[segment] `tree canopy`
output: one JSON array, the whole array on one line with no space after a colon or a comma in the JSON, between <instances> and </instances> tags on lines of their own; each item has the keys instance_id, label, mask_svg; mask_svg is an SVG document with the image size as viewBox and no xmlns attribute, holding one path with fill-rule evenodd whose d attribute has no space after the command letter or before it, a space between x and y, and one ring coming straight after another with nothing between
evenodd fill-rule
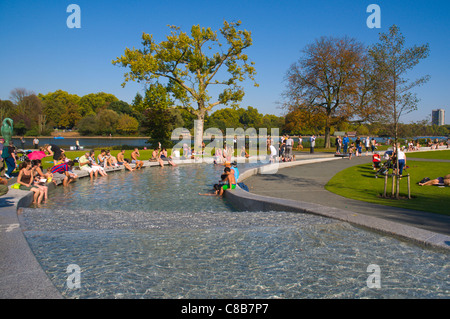
<instances>
[{"instance_id":1,"label":"tree canopy","mask_svg":"<svg viewBox=\"0 0 450 319\"><path fill-rule=\"evenodd\" d=\"M252 44L251 33L246 30L239 30L241 22L230 22L224 21L223 27L217 31L197 25L192 26L189 34L180 30L177 26L170 26L171 31L164 41L157 43L153 40L153 36L143 32L142 40L143 49L125 49L124 55L115 59L111 63L130 69L125 74L125 80L123 86L129 81L152 83L161 78L165 78L167 82L167 87L175 99L196 116L199 121L196 134L196 145L201 146L203 131L203 124L206 112L211 111L213 107L221 104L228 105L241 101L244 95L244 89L238 84L248 77L254 81L255 69L252 62L248 62L248 56L242 52ZM224 87L218 93L216 98L212 99L208 90L210 86Z\"/></svg>"},{"instance_id":2,"label":"tree canopy","mask_svg":"<svg viewBox=\"0 0 450 319\"><path fill-rule=\"evenodd\" d=\"M290 110L300 108L308 112L324 118L325 132L325 147L330 147L330 131L332 126L347 120L358 113L354 100L362 80L362 67L364 60L364 46L355 39L346 37L339 38L331 37L322 37L311 44L307 45L298 61L291 66L286 75L287 88L284 94L286 99L285 106Z\"/></svg>"}]
</instances>

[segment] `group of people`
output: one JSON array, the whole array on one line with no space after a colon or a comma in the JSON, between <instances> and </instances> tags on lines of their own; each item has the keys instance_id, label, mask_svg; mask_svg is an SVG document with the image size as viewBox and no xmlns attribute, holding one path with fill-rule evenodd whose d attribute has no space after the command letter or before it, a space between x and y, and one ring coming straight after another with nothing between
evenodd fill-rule
<instances>
[{"instance_id":1,"label":"group of people","mask_svg":"<svg viewBox=\"0 0 450 319\"><path fill-rule=\"evenodd\" d=\"M225 167L218 183L213 185L214 192L205 194L199 193L199 195L206 196L222 196L225 190L230 189L235 189L239 176L239 171L237 167L237 163L235 160L233 163L227 162L223 163Z\"/></svg>"},{"instance_id":2,"label":"group of people","mask_svg":"<svg viewBox=\"0 0 450 319\"><path fill-rule=\"evenodd\" d=\"M41 160L32 160L26 159L19 165L19 172L16 184L18 189L27 190L33 192L33 204L39 204L48 200L48 186L45 184L50 181L50 183L55 175L51 172L44 173L41 164Z\"/></svg>"},{"instance_id":3,"label":"group of people","mask_svg":"<svg viewBox=\"0 0 450 319\"><path fill-rule=\"evenodd\" d=\"M130 171L138 170L143 167L144 161L140 160L139 148L135 148L131 155L131 159L125 158L125 150L121 150L116 157L111 154L110 150L102 149L96 157L95 150L87 151L80 157L73 160L67 158L64 149L54 144L46 144L37 151L32 152L27 155L31 157L32 153L39 153L41 158L48 157L52 157L53 161L53 166L44 174L41 159L37 159L31 160L26 156L18 168L17 182L14 187L23 190L28 190L34 193L33 200L33 204L40 204L48 199L48 188L47 183L57 180L61 180L64 187L78 178L78 174L74 173L74 167L77 162L79 165L79 169L88 172L91 178L108 175L106 169L110 167L117 167L122 165ZM12 177L12 172L16 169L18 158L16 148L11 140L8 146L3 146L4 139L0 139L2 162L6 162L7 170L4 176L7 178L1 180L2 184ZM163 162L166 161L171 165L176 166L173 162L172 157L167 155L167 149L154 149L151 161L159 161L161 166L164 166ZM133 168L131 164L136 164Z\"/></svg>"},{"instance_id":4,"label":"group of people","mask_svg":"<svg viewBox=\"0 0 450 319\"><path fill-rule=\"evenodd\" d=\"M214 161L213 159L214 164L221 164L229 162L231 162L231 159L234 155L235 151L234 151L237 147L237 140L235 140L234 143L234 147L233 147L229 145L225 142L223 148L216 147L215 150L214 157ZM245 146L242 146L241 150L236 154L241 157L247 158L251 157L247 151Z\"/></svg>"},{"instance_id":5,"label":"group of people","mask_svg":"<svg viewBox=\"0 0 450 319\"><path fill-rule=\"evenodd\" d=\"M125 158L125 150L123 149L114 157L109 150L102 149L99 154L95 157L95 150L86 151L85 154L78 158L76 162L78 162L80 170L87 171L91 179L98 176L108 176L106 169L115 167L124 166L127 170L132 171L141 169L144 165L144 161L140 160L139 148L135 148L131 154L131 159ZM55 163L55 165L51 168L51 172L58 171L66 176L57 176L62 178L64 187L67 185L78 176L71 171L74 161L67 160L63 153L60 160L61 161ZM129 164L135 164L134 168ZM51 152L50 148L46 149Z\"/></svg>"},{"instance_id":6,"label":"group of people","mask_svg":"<svg viewBox=\"0 0 450 319\"><path fill-rule=\"evenodd\" d=\"M393 151L386 151L384 154L384 160L386 160L385 165L387 169L393 169L393 174L399 175L401 178L403 171L406 167L406 155L404 151L400 146L400 143L397 143L397 147L395 147ZM381 168L381 155L377 152L373 152L372 158L373 170L377 170ZM398 174L397 173L397 161L398 163Z\"/></svg>"},{"instance_id":7,"label":"group of people","mask_svg":"<svg viewBox=\"0 0 450 319\"><path fill-rule=\"evenodd\" d=\"M283 135L281 139L281 141L279 149L279 153L280 161L285 162L294 161L295 159L295 155L293 154L294 142L293 138L291 136L287 135ZM272 149L271 154L271 156L273 151Z\"/></svg>"},{"instance_id":8,"label":"group of people","mask_svg":"<svg viewBox=\"0 0 450 319\"><path fill-rule=\"evenodd\" d=\"M378 144L373 137L371 140L369 136L360 138L358 135L355 140L356 141L351 141L348 135L346 133L343 138L337 136L335 141L336 151L336 155L344 154L348 154L349 159L351 159L353 155L358 156L356 157L362 156L363 152L363 146L365 149L366 155L367 157L369 153L369 149L373 154L377 148Z\"/></svg>"}]
</instances>

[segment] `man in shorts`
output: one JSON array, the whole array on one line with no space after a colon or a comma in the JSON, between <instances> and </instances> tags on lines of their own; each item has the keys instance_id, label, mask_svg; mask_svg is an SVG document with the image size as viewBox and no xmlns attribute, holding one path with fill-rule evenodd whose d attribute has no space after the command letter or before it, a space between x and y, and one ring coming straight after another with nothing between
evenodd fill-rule
<instances>
[{"instance_id":1,"label":"man in shorts","mask_svg":"<svg viewBox=\"0 0 450 319\"><path fill-rule=\"evenodd\" d=\"M51 168L51 174L52 172L54 178L64 179L63 180L63 186L67 186L74 180L78 178L79 177L75 174L71 172L74 163L73 161L69 161L69 162L56 165Z\"/></svg>"},{"instance_id":2,"label":"man in shorts","mask_svg":"<svg viewBox=\"0 0 450 319\"><path fill-rule=\"evenodd\" d=\"M87 158L89 158L89 152L86 152L84 155L79 158L79 166L81 170L86 171L88 172L91 178L91 180L94 176L94 174L96 178L98 174L98 170L94 170L91 165L91 161Z\"/></svg>"},{"instance_id":3,"label":"man in shorts","mask_svg":"<svg viewBox=\"0 0 450 319\"><path fill-rule=\"evenodd\" d=\"M227 175L224 181L225 184L224 184L220 190L219 195L222 196L224 191L224 190L231 189L235 189L236 187L236 182L235 178L234 173L231 172L231 168L230 167L226 167L224 170L225 174Z\"/></svg>"},{"instance_id":4,"label":"man in shorts","mask_svg":"<svg viewBox=\"0 0 450 319\"><path fill-rule=\"evenodd\" d=\"M137 159L141 156L140 155L138 148L135 148L133 152L131 154L132 164L134 164L136 165L135 169L139 169L143 166L144 162Z\"/></svg>"},{"instance_id":5,"label":"man in shorts","mask_svg":"<svg viewBox=\"0 0 450 319\"><path fill-rule=\"evenodd\" d=\"M122 165L130 171L132 171L135 169L131 168L131 167L125 159L124 156L125 150L122 150L118 153L117 158L117 163L118 165Z\"/></svg>"}]
</instances>

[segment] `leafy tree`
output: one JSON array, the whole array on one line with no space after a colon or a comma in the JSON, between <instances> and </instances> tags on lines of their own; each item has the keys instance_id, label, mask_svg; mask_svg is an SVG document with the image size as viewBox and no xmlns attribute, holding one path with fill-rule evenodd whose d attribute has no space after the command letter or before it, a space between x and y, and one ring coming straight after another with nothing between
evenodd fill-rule
<instances>
[{"instance_id":1,"label":"leafy tree","mask_svg":"<svg viewBox=\"0 0 450 319\"><path fill-rule=\"evenodd\" d=\"M135 97L132 102L131 105L131 106L135 112L140 113L142 113L145 109L145 107L143 103L144 99L142 95L138 92L139 93L136 93Z\"/></svg>"},{"instance_id":2,"label":"leafy tree","mask_svg":"<svg viewBox=\"0 0 450 319\"><path fill-rule=\"evenodd\" d=\"M273 128L277 128L281 131L285 124L285 117L283 116L278 116L270 114L265 114L262 119L262 122L261 127L267 128L268 131Z\"/></svg>"},{"instance_id":3,"label":"leafy tree","mask_svg":"<svg viewBox=\"0 0 450 319\"><path fill-rule=\"evenodd\" d=\"M248 106L246 111L243 108L243 111L241 115L239 120L242 125L244 126L243 128L245 129L249 127L253 127L253 128L257 129L261 128L263 115L259 113L257 109L252 107L253 106Z\"/></svg>"},{"instance_id":4,"label":"leafy tree","mask_svg":"<svg viewBox=\"0 0 450 319\"><path fill-rule=\"evenodd\" d=\"M15 106L14 105L10 100L0 100L0 120L3 121L3 119L7 117L11 117L14 111Z\"/></svg>"},{"instance_id":5,"label":"leafy tree","mask_svg":"<svg viewBox=\"0 0 450 319\"><path fill-rule=\"evenodd\" d=\"M136 112L128 103L124 101L118 100L119 101L114 101L109 104L108 109L110 109L114 111L119 114L125 114L134 117L136 117Z\"/></svg>"},{"instance_id":6,"label":"leafy tree","mask_svg":"<svg viewBox=\"0 0 450 319\"><path fill-rule=\"evenodd\" d=\"M372 46L369 52L373 59L377 82L375 83L380 87L379 91L383 93L378 98L388 111L390 111L393 122L394 130L394 139L395 145L397 145L399 133L399 120L402 114L408 113L417 109L418 99L415 93L410 92L412 89L428 81L429 77L425 76L413 81L405 78L406 73L419 63L423 59L429 55L429 48L428 44L420 46L414 46L410 48L405 48L405 39L396 25L389 27L389 33L380 33L379 42ZM399 179L397 179L397 185L396 198L399 199ZM397 160L397 173L399 164Z\"/></svg>"},{"instance_id":7,"label":"leafy tree","mask_svg":"<svg viewBox=\"0 0 450 319\"><path fill-rule=\"evenodd\" d=\"M68 92L60 90L56 91L38 95L43 103L43 114L45 114L48 124L55 126L72 127L81 119L81 115L79 112L79 108L80 96L73 94L69 94Z\"/></svg>"},{"instance_id":8,"label":"leafy tree","mask_svg":"<svg viewBox=\"0 0 450 319\"><path fill-rule=\"evenodd\" d=\"M326 116L325 112L308 112L307 108L299 107L294 109L286 115L285 119L285 123L283 127L283 131L289 132L292 134L317 134L325 125L326 120Z\"/></svg>"},{"instance_id":9,"label":"leafy tree","mask_svg":"<svg viewBox=\"0 0 450 319\"><path fill-rule=\"evenodd\" d=\"M78 131L81 135L92 135L96 134L98 126L97 125L96 115L94 114L90 114L79 121L77 125Z\"/></svg>"},{"instance_id":10,"label":"leafy tree","mask_svg":"<svg viewBox=\"0 0 450 319\"><path fill-rule=\"evenodd\" d=\"M14 128L17 134L22 135L26 134L27 131L36 129L38 122L39 116L42 112L42 108L43 108L41 100L32 92L25 89L15 89L11 91L11 97L14 102L6 103L5 106L10 107L8 111L8 115L12 118L15 124Z\"/></svg>"},{"instance_id":11,"label":"leafy tree","mask_svg":"<svg viewBox=\"0 0 450 319\"><path fill-rule=\"evenodd\" d=\"M97 128L97 134L103 135L108 134L112 134L116 133L116 131L117 125L119 121L119 116L115 111L108 109L103 109L98 112L96 116Z\"/></svg>"},{"instance_id":12,"label":"leafy tree","mask_svg":"<svg viewBox=\"0 0 450 319\"><path fill-rule=\"evenodd\" d=\"M165 87L158 83L153 85L150 85L146 92L143 104L145 108L142 125L146 133L150 135L152 139L158 139L165 142L170 140L172 130L174 129L175 118L171 110L173 103Z\"/></svg>"},{"instance_id":13,"label":"leafy tree","mask_svg":"<svg viewBox=\"0 0 450 319\"><path fill-rule=\"evenodd\" d=\"M136 118L133 117L127 114L120 114L117 125L117 130L119 133L128 135L132 134L136 134L136 131L137 133L139 127L139 123Z\"/></svg>"},{"instance_id":14,"label":"leafy tree","mask_svg":"<svg viewBox=\"0 0 450 319\"><path fill-rule=\"evenodd\" d=\"M376 97L386 110L387 109L394 127L394 138L396 143L398 136L398 126L401 115L406 114L417 109L418 99L415 93L411 93L411 89L427 82L429 77L425 76L413 81L405 78L406 73L414 67L423 59L429 55L429 48L428 44L409 48L405 48L405 39L398 26L394 25L389 28L389 33L381 33L379 37L379 42L375 44L370 48L369 53L373 60L376 83L379 93Z\"/></svg>"},{"instance_id":15,"label":"leafy tree","mask_svg":"<svg viewBox=\"0 0 450 319\"><path fill-rule=\"evenodd\" d=\"M221 130L225 135L226 131L226 128L236 128L241 127L239 120L240 119L237 110L230 108L224 108L216 111L209 116L208 121L207 127L215 127Z\"/></svg>"},{"instance_id":16,"label":"leafy tree","mask_svg":"<svg viewBox=\"0 0 450 319\"><path fill-rule=\"evenodd\" d=\"M129 81L134 81L152 83L162 77L168 81L167 86L175 98L192 113L196 115L199 122L195 136L195 147L199 148L203 138L203 125L206 113L219 104L234 104L242 100L245 92L238 84L247 77L254 80L255 70L252 63L248 63L248 56L242 52L252 44L251 33L245 30L238 30L242 22L232 23L225 21L219 32L225 42L219 39L218 32L196 25L192 26L190 34L181 31L179 27L171 26L171 33L167 36L167 40L157 43L153 40L153 36L145 33L142 36L143 49L126 49L124 55L112 61L113 64L129 68L129 72L125 73L125 80L123 86ZM223 87L216 100L211 101L208 90L212 86ZM226 68L223 72L218 72Z\"/></svg>"},{"instance_id":17,"label":"leafy tree","mask_svg":"<svg viewBox=\"0 0 450 319\"><path fill-rule=\"evenodd\" d=\"M102 92L97 93L92 93L85 95L79 100L80 113L83 118L87 115L94 114L98 113L99 110L108 107L111 102L120 101L114 95Z\"/></svg>"},{"instance_id":18,"label":"leafy tree","mask_svg":"<svg viewBox=\"0 0 450 319\"><path fill-rule=\"evenodd\" d=\"M306 46L298 62L292 65L286 74L287 82L287 88L284 94L286 100L285 107L291 111L296 108L302 108L308 112L314 113L318 116L324 113L325 117L325 147L330 147L330 135L331 127L347 120L358 113L356 107L355 98L363 80L363 64L365 51L363 45L354 39L346 37L341 38L327 37L322 37L313 43Z\"/></svg>"}]
</instances>

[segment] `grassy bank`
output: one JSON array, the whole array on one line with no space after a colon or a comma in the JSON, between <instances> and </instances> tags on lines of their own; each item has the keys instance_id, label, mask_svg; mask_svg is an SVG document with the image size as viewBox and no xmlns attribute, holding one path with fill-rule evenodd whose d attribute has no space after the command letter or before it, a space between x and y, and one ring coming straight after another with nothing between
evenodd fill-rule
<instances>
[{"instance_id":1,"label":"grassy bank","mask_svg":"<svg viewBox=\"0 0 450 319\"><path fill-rule=\"evenodd\" d=\"M410 168L404 174L411 174L411 189L412 199L390 199L382 198L384 187L384 178L374 178L375 172L370 164L359 165L345 169L334 176L327 184L325 188L330 191L344 197L368 202L377 204L404 208L435 213L447 215L450 215L450 187L424 186L419 186L417 183L425 177L433 179L450 173L450 165L446 163L418 161L409 160L407 164ZM407 196L407 178L403 177L400 183L400 194L403 198ZM391 178L388 181L388 195L391 185Z\"/></svg>"},{"instance_id":2,"label":"grassy bank","mask_svg":"<svg viewBox=\"0 0 450 319\"><path fill-rule=\"evenodd\" d=\"M414 158L433 159L437 159L450 160L450 150L438 150L434 151L418 152L410 153L406 153L407 158Z\"/></svg>"}]
</instances>

